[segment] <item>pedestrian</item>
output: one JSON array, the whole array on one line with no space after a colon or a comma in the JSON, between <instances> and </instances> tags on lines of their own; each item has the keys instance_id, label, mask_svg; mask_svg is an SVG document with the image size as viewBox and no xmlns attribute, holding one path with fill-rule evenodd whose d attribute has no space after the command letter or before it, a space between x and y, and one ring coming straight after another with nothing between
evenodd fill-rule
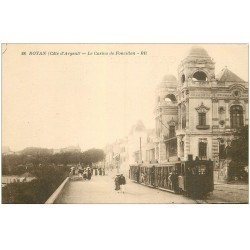
<instances>
[{"instance_id":1,"label":"pedestrian","mask_svg":"<svg viewBox=\"0 0 250 250\"><path fill-rule=\"evenodd\" d=\"M91 170L92 169L88 168L87 173L87 179L90 180L92 176L91 174Z\"/></svg>"},{"instance_id":2,"label":"pedestrian","mask_svg":"<svg viewBox=\"0 0 250 250\"><path fill-rule=\"evenodd\" d=\"M82 175L83 174L83 170L82 167L80 167L78 173L79 171L79 175Z\"/></svg>"},{"instance_id":3,"label":"pedestrian","mask_svg":"<svg viewBox=\"0 0 250 250\"><path fill-rule=\"evenodd\" d=\"M145 175L143 171L141 174L141 183L144 183L145 179Z\"/></svg>"},{"instance_id":4,"label":"pedestrian","mask_svg":"<svg viewBox=\"0 0 250 250\"><path fill-rule=\"evenodd\" d=\"M115 190L118 191L120 190L120 176L121 175L117 174L115 180Z\"/></svg>"},{"instance_id":5,"label":"pedestrian","mask_svg":"<svg viewBox=\"0 0 250 250\"><path fill-rule=\"evenodd\" d=\"M73 171L71 170L69 174L69 179L72 179L73 175Z\"/></svg>"},{"instance_id":6,"label":"pedestrian","mask_svg":"<svg viewBox=\"0 0 250 250\"><path fill-rule=\"evenodd\" d=\"M178 173L176 169L173 173L172 177L172 181L171 179L173 185L173 189L175 193L179 193L179 188L178 177Z\"/></svg>"},{"instance_id":7,"label":"pedestrian","mask_svg":"<svg viewBox=\"0 0 250 250\"><path fill-rule=\"evenodd\" d=\"M79 173L78 167L76 167L75 170L75 175L78 175Z\"/></svg>"},{"instance_id":8,"label":"pedestrian","mask_svg":"<svg viewBox=\"0 0 250 250\"><path fill-rule=\"evenodd\" d=\"M172 169L172 170L169 175L168 178L169 183L170 185L170 189L174 191L176 193L178 193L178 174L176 170Z\"/></svg>"},{"instance_id":9,"label":"pedestrian","mask_svg":"<svg viewBox=\"0 0 250 250\"><path fill-rule=\"evenodd\" d=\"M173 170L169 173L168 178L168 184L170 185L168 185L171 190L173 189L173 185L172 181L173 175Z\"/></svg>"},{"instance_id":10,"label":"pedestrian","mask_svg":"<svg viewBox=\"0 0 250 250\"><path fill-rule=\"evenodd\" d=\"M140 168L136 169L136 174L135 172L136 178L136 180L139 184L140 180L140 174L139 169Z\"/></svg>"},{"instance_id":11,"label":"pedestrian","mask_svg":"<svg viewBox=\"0 0 250 250\"><path fill-rule=\"evenodd\" d=\"M86 180L87 178L87 170L85 168L83 174L83 179Z\"/></svg>"},{"instance_id":12,"label":"pedestrian","mask_svg":"<svg viewBox=\"0 0 250 250\"><path fill-rule=\"evenodd\" d=\"M119 179L120 183L121 192L124 193L125 191L126 179L124 175L122 174L121 174Z\"/></svg>"},{"instance_id":13,"label":"pedestrian","mask_svg":"<svg viewBox=\"0 0 250 250\"><path fill-rule=\"evenodd\" d=\"M155 166L153 166L150 173L151 185L154 186L155 186Z\"/></svg>"}]
</instances>

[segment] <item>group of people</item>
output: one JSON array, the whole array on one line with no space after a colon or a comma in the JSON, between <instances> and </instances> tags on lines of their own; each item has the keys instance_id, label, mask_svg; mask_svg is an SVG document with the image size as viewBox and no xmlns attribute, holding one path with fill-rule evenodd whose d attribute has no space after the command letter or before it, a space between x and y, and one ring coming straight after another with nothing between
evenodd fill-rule
<instances>
[{"instance_id":1,"label":"group of people","mask_svg":"<svg viewBox=\"0 0 250 250\"><path fill-rule=\"evenodd\" d=\"M99 175L98 174L102 176L105 176L105 169L103 168L97 168L99 169L95 168L94 171L95 171L95 175Z\"/></svg>"},{"instance_id":2,"label":"group of people","mask_svg":"<svg viewBox=\"0 0 250 250\"><path fill-rule=\"evenodd\" d=\"M84 180L91 180L92 175L99 175L104 176L105 174L105 169L103 168L94 168L94 169L90 167L82 167L81 165L77 166L71 167L69 175L70 178L73 179L78 178L78 177L83 179Z\"/></svg>"},{"instance_id":3,"label":"group of people","mask_svg":"<svg viewBox=\"0 0 250 250\"><path fill-rule=\"evenodd\" d=\"M83 180L91 180L92 174L93 174L93 170L89 167L86 168L80 171L81 176L82 174Z\"/></svg>"},{"instance_id":4,"label":"group of people","mask_svg":"<svg viewBox=\"0 0 250 250\"><path fill-rule=\"evenodd\" d=\"M124 175L122 174L117 174L115 178L115 190L119 192L120 190L123 194L125 191L126 179Z\"/></svg>"},{"instance_id":5,"label":"group of people","mask_svg":"<svg viewBox=\"0 0 250 250\"><path fill-rule=\"evenodd\" d=\"M79 166L81 167L75 166L77 167L71 167L70 171L69 176L72 180L73 177L80 177L84 180L91 180L91 179L93 172L92 168L88 167L83 168L83 167Z\"/></svg>"},{"instance_id":6,"label":"group of people","mask_svg":"<svg viewBox=\"0 0 250 250\"><path fill-rule=\"evenodd\" d=\"M79 178L85 180L91 180L92 175L100 175L104 176L105 174L105 169L99 168L94 168L78 166L73 166L75 167L71 167L69 175L70 179L72 179L74 180ZM126 179L124 175L122 174L117 174L115 178L115 189L117 192L121 192L124 193L125 191Z\"/></svg>"},{"instance_id":7,"label":"group of people","mask_svg":"<svg viewBox=\"0 0 250 250\"><path fill-rule=\"evenodd\" d=\"M133 178L139 183L142 183L150 185L154 187L158 186L167 187L167 188L176 191L174 192L178 192L178 176L179 178L178 172L174 169L171 170L165 178L165 176L161 177L161 173L156 173L156 170L154 166L149 170L151 171L136 169L134 173L133 172L134 176ZM132 174L130 171L130 175Z\"/></svg>"}]
</instances>

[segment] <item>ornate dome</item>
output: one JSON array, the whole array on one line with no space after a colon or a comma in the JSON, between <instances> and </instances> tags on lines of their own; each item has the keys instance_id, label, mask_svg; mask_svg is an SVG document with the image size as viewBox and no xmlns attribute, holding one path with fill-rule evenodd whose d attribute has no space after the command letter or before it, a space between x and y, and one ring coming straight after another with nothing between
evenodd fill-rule
<instances>
[{"instance_id":1,"label":"ornate dome","mask_svg":"<svg viewBox=\"0 0 250 250\"><path fill-rule=\"evenodd\" d=\"M160 87L177 87L177 80L175 76L173 75L165 75L162 80L162 82L157 86Z\"/></svg>"},{"instance_id":2,"label":"ornate dome","mask_svg":"<svg viewBox=\"0 0 250 250\"><path fill-rule=\"evenodd\" d=\"M197 57L209 57L209 56L206 50L203 48L199 46L192 46L190 50L188 56Z\"/></svg>"},{"instance_id":3,"label":"ornate dome","mask_svg":"<svg viewBox=\"0 0 250 250\"><path fill-rule=\"evenodd\" d=\"M173 75L165 75L162 80L162 82L177 82L177 80L175 76Z\"/></svg>"}]
</instances>

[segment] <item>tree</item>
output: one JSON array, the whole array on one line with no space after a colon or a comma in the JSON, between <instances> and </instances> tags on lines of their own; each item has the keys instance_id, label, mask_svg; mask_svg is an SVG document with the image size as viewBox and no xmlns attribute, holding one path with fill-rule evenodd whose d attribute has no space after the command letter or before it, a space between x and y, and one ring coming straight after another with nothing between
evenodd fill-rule
<instances>
[{"instance_id":1,"label":"tree","mask_svg":"<svg viewBox=\"0 0 250 250\"><path fill-rule=\"evenodd\" d=\"M248 126L245 126L243 127L234 133L235 139L232 141L230 149L228 152L228 154L232 160L240 163L244 165L247 165L248 163Z\"/></svg>"},{"instance_id":2,"label":"tree","mask_svg":"<svg viewBox=\"0 0 250 250\"><path fill-rule=\"evenodd\" d=\"M20 175L26 172L31 173L36 179L26 183L12 183L3 188L2 197L2 203L44 203L49 197L68 175L70 170L68 164L74 164L81 163L88 165L103 160L105 155L102 149L91 149L84 152L67 152L55 154L52 154L50 150L38 148L27 148L17 155L2 155L2 174L11 175L15 174Z\"/></svg>"},{"instance_id":3,"label":"tree","mask_svg":"<svg viewBox=\"0 0 250 250\"><path fill-rule=\"evenodd\" d=\"M229 166L229 178L234 178L232 177L236 176L241 178L242 175L246 175L245 170L244 172L244 167L248 165L248 126L245 126L235 132L234 135L235 139L232 142L230 147L227 151L227 157L231 159L232 160Z\"/></svg>"}]
</instances>

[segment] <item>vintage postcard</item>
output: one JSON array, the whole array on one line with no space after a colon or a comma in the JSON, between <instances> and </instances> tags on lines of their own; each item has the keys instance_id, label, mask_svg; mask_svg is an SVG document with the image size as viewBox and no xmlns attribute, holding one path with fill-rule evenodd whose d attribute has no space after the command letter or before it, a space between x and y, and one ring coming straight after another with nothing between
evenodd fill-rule
<instances>
[{"instance_id":1,"label":"vintage postcard","mask_svg":"<svg viewBox=\"0 0 250 250\"><path fill-rule=\"evenodd\" d=\"M223 203L248 203L248 123L249 119L248 102L248 44L1 44L2 56L2 204L72 204L101 203L170 203L192 204Z\"/></svg>"}]
</instances>

